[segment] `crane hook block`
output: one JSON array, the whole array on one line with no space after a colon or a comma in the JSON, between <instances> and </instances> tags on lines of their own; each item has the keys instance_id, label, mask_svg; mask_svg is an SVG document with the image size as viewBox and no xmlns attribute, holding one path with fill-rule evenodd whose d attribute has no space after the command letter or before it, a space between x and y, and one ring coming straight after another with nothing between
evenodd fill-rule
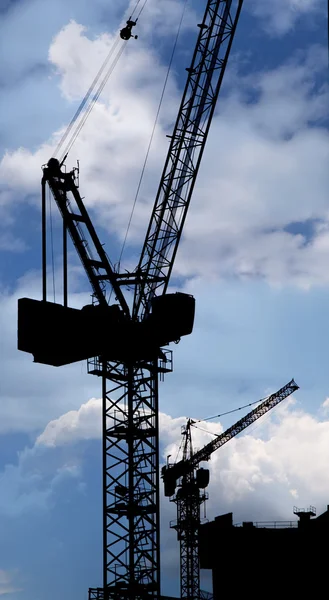
<instances>
[{"instance_id":1,"label":"crane hook block","mask_svg":"<svg viewBox=\"0 0 329 600\"><path fill-rule=\"evenodd\" d=\"M132 27L134 27L136 25L137 21L133 21L130 19L126 22L126 26L122 29L121 28L120 35L121 39L127 41L132 37L133 37L138 40L138 36L136 35L134 36L132 33Z\"/></svg>"}]
</instances>

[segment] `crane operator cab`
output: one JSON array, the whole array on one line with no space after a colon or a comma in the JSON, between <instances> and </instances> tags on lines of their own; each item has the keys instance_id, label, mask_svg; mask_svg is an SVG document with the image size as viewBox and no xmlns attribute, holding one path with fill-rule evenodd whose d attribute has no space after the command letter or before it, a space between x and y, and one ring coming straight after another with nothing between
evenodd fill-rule
<instances>
[{"instance_id":1,"label":"crane operator cab","mask_svg":"<svg viewBox=\"0 0 329 600\"><path fill-rule=\"evenodd\" d=\"M61 171L61 166L57 158L50 158L47 164L47 168L52 177L61 178L63 178L63 174Z\"/></svg>"},{"instance_id":2,"label":"crane operator cab","mask_svg":"<svg viewBox=\"0 0 329 600\"><path fill-rule=\"evenodd\" d=\"M120 38L126 41L133 37L138 40L138 36L136 34L135 37L132 33L132 27L134 27L136 25L137 21L132 21L130 18L126 23L126 27L124 27L120 32Z\"/></svg>"},{"instance_id":3,"label":"crane operator cab","mask_svg":"<svg viewBox=\"0 0 329 600\"><path fill-rule=\"evenodd\" d=\"M68 172L62 171L62 165L57 158L50 158L47 163L47 165L44 171L46 178L53 177L58 180L60 189L61 187L64 191L69 189L75 174L73 170Z\"/></svg>"},{"instance_id":4,"label":"crane operator cab","mask_svg":"<svg viewBox=\"0 0 329 600\"><path fill-rule=\"evenodd\" d=\"M64 182L64 184L70 182L74 176L74 169L69 172L65 172L61 170L62 164L55 158L50 158L47 164L46 169L46 175L57 179Z\"/></svg>"}]
</instances>

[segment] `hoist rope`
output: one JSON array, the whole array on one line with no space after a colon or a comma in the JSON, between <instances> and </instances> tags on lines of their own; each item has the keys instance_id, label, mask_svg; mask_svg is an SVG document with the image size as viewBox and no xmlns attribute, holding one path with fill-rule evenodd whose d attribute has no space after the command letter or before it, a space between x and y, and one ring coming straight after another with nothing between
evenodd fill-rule
<instances>
[{"instance_id":1,"label":"hoist rope","mask_svg":"<svg viewBox=\"0 0 329 600\"><path fill-rule=\"evenodd\" d=\"M139 5L141 0L137 0L137 2L134 9L133 10L131 14L131 18L132 17L137 9L138 5Z\"/></svg>"},{"instance_id":2,"label":"hoist rope","mask_svg":"<svg viewBox=\"0 0 329 600\"><path fill-rule=\"evenodd\" d=\"M88 118L96 103L108 80L119 60L125 48L126 42L124 42L113 61L110 68L102 81L88 108L85 112L80 122L64 152L61 160L68 154L80 133Z\"/></svg>"},{"instance_id":3,"label":"hoist rope","mask_svg":"<svg viewBox=\"0 0 329 600\"><path fill-rule=\"evenodd\" d=\"M120 269L120 265L127 239L139 194L141 186L143 180L148 159L155 132L167 85L168 80L172 65L177 45L188 0L185 0L174 43L163 86L156 115L145 157L139 180L128 223L118 262L118 270ZM143 9L147 1L145 0L144 4L141 10Z\"/></svg>"},{"instance_id":4,"label":"hoist rope","mask_svg":"<svg viewBox=\"0 0 329 600\"><path fill-rule=\"evenodd\" d=\"M263 401L270 397L271 396L267 396L251 403L242 406L235 409L218 414L211 417L196 420L194 423L204 422L217 418L236 412L253 405Z\"/></svg>"},{"instance_id":5,"label":"hoist rope","mask_svg":"<svg viewBox=\"0 0 329 600\"><path fill-rule=\"evenodd\" d=\"M198 425L191 423L191 425L195 428L205 432L216 437L218 436L218 433L215 433L205 429L206 428L203 428Z\"/></svg>"},{"instance_id":6,"label":"hoist rope","mask_svg":"<svg viewBox=\"0 0 329 600\"><path fill-rule=\"evenodd\" d=\"M110 59L116 47L120 40L118 37L112 46L107 56L98 72L85 95L72 119L67 128L59 143L56 148L54 156L58 153L68 136L87 102L100 78Z\"/></svg>"},{"instance_id":7,"label":"hoist rope","mask_svg":"<svg viewBox=\"0 0 329 600\"><path fill-rule=\"evenodd\" d=\"M80 104L77 110L55 150L54 157L58 154L63 145L66 141L73 129L72 136L61 155L60 162L64 160L71 149L82 129L98 99L124 50L127 40L122 44L114 58L112 63L102 79L101 78L120 41L120 37L117 37L108 54ZM136 18L136 23L146 5L147 0L145 0ZM78 124L78 120L83 110L86 106L90 99L90 103ZM137 0L135 7L131 16L134 14L141 0ZM76 129L72 128L77 124ZM92 93L96 90L94 94Z\"/></svg>"},{"instance_id":8,"label":"hoist rope","mask_svg":"<svg viewBox=\"0 0 329 600\"><path fill-rule=\"evenodd\" d=\"M255 429L265 422L270 416L270 412L268 412L263 415L262 416L262 422L258 421L254 421L249 428L249 434L250 434L255 431ZM212 432L193 423L190 424L197 429L199 429L217 438L220 434ZM257 402L255 402L245 406L251 406L249 405L254 404ZM239 410L241 409L237 409L235 410ZM235 411L231 411L229 412L233 412ZM228 413L224 413L222 414L226 414ZM265 400L266 398L262 399ZM256 401L259 402L261 401ZM245 407L240 407L243 408Z\"/></svg>"},{"instance_id":9,"label":"hoist rope","mask_svg":"<svg viewBox=\"0 0 329 600\"><path fill-rule=\"evenodd\" d=\"M178 459L178 457L180 453L182 450L183 442L183 438L181 438L181 441L177 451L176 457L174 463L175 464L177 463Z\"/></svg>"},{"instance_id":10,"label":"hoist rope","mask_svg":"<svg viewBox=\"0 0 329 600\"><path fill-rule=\"evenodd\" d=\"M136 19L137 21L141 14L144 9L147 2L147 0L144 0L144 2L137 16L138 17ZM131 14L131 18L132 17L137 9L138 6L141 0L137 0L137 2L133 11Z\"/></svg>"},{"instance_id":11,"label":"hoist rope","mask_svg":"<svg viewBox=\"0 0 329 600\"><path fill-rule=\"evenodd\" d=\"M111 63L100 82L99 81L120 41L120 37L114 43L109 53L94 80L87 92L69 125L55 152L55 156L68 138L68 142L62 151L60 159L60 162L67 156L88 118L98 99L106 84L125 48L126 42L123 42L121 46L118 50ZM86 107L85 112L82 111Z\"/></svg>"}]
</instances>

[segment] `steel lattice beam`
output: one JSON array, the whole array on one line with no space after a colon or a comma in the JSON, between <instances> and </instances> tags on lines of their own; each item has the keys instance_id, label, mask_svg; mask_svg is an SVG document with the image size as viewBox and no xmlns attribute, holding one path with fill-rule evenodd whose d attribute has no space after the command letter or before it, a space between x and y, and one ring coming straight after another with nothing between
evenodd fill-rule
<instances>
[{"instance_id":1,"label":"steel lattice beam","mask_svg":"<svg viewBox=\"0 0 329 600\"><path fill-rule=\"evenodd\" d=\"M229 55L243 0L208 0L203 20L199 26L200 30L188 76L161 179L137 271L140 282L136 287L133 314L142 318L149 310L150 301L154 294L165 293L169 280L205 145Z\"/></svg>"},{"instance_id":2,"label":"steel lattice beam","mask_svg":"<svg viewBox=\"0 0 329 600\"><path fill-rule=\"evenodd\" d=\"M270 396L264 401L227 430L213 440L203 448L194 454L189 461L189 469L197 467L200 462L209 460L213 452L214 452L248 427L262 416L274 408L286 398L299 389L299 387L295 382L293 378L291 381L278 391ZM180 470L179 462L177 463L174 468ZM182 462L182 468L186 467Z\"/></svg>"},{"instance_id":3,"label":"steel lattice beam","mask_svg":"<svg viewBox=\"0 0 329 600\"><path fill-rule=\"evenodd\" d=\"M79 192L78 186L74 176L76 171L66 174L56 172L45 166L42 184L44 198L46 184L48 184L63 219L64 224L69 233L90 282L95 298L99 304L107 304L110 293L113 289L123 311L129 318L129 308L118 283L116 274L97 235Z\"/></svg>"},{"instance_id":4,"label":"steel lattice beam","mask_svg":"<svg viewBox=\"0 0 329 600\"><path fill-rule=\"evenodd\" d=\"M199 544L200 508L201 504L205 501L207 496L205 492L199 489L197 482L195 469L193 469L184 475L181 480L177 491L171 501L176 503L177 509L177 520L170 526L177 531L177 538L180 544L180 597L185 600L200 600L200 580L199 557ZM185 438L183 448L183 462L190 461L193 455L193 451L191 431L191 420L188 420L187 425L183 432Z\"/></svg>"},{"instance_id":5,"label":"steel lattice beam","mask_svg":"<svg viewBox=\"0 0 329 600\"><path fill-rule=\"evenodd\" d=\"M103 454L104 530L105 534L104 553L104 598L158 598L160 593L159 566L159 509L158 392L158 372L165 369L156 360L148 364L132 364L108 363L104 365L98 359L90 364L90 373L102 375L103 385ZM169 371L169 362L165 370Z\"/></svg>"},{"instance_id":6,"label":"steel lattice beam","mask_svg":"<svg viewBox=\"0 0 329 600\"><path fill-rule=\"evenodd\" d=\"M177 530L177 535L180 545L180 597L184 599L193 600L199 600L200 596L200 579L199 556L199 543L198 539L200 522L200 505L206 500L206 493L200 491L196 484L194 472L184 477L173 501L177 504L177 521L172 527Z\"/></svg>"}]
</instances>

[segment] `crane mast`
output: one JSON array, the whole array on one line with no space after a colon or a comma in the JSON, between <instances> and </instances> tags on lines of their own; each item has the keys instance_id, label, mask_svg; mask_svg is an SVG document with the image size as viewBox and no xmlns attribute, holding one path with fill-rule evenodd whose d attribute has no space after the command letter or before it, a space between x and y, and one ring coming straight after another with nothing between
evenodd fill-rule
<instances>
[{"instance_id":1,"label":"crane mast","mask_svg":"<svg viewBox=\"0 0 329 600\"><path fill-rule=\"evenodd\" d=\"M171 501L175 502L177 509L177 520L170 526L177 531L177 537L180 544L180 575L181 597L190 600L200 600L200 578L198 532L201 521L200 508L207 498L205 490L209 483L209 469L199 468L200 462L209 460L213 453L265 414L271 410L299 388L293 379L278 391L270 396L253 410L197 452L193 453L191 430L194 421L189 419L183 432L184 440L182 460L173 465L166 465L162 470L166 496L172 496ZM181 481L176 491L177 481Z\"/></svg>"},{"instance_id":2,"label":"crane mast","mask_svg":"<svg viewBox=\"0 0 329 600\"><path fill-rule=\"evenodd\" d=\"M170 527L176 530L178 539L180 546L180 598L192 600L200 600L200 580L199 557L198 532L200 521L200 512L201 506L207 498L207 493L197 485L196 478L195 469L191 469L183 475L180 487L172 500L176 503L177 511L177 518L176 522L171 522ZM193 422L190 418L183 432L184 440L182 461L187 465L193 459L193 452L191 428ZM208 471L203 470L199 470L198 473L208 473Z\"/></svg>"},{"instance_id":3,"label":"crane mast","mask_svg":"<svg viewBox=\"0 0 329 600\"><path fill-rule=\"evenodd\" d=\"M20 298L18 313L18 348L33 354L35 361L57 366L88 358L88 372L102 378L103 508L103 587L89 589L89 599L143 600L160 597L159 476L158 377L172 371L172 352L162 347L192 332L194 313L194 299L186 294L165 294L168 285L184 224L242 6L244 0L208 0L199 32L181 103L143 248L137 269L131 273L116 273L100 243L79 191L79 183L73 172L65 174L56 159L50 159L44 170L42 186L43 196L43 302ZM47 302L46 217L46 191L48 185L63 218L63 240L64 306ZM67 232L70 236L90 281L96 306L78 311L67 306ZM128 285L135 288L132 315L121 289ZM115 305L109 306L109 290L114 290Z\"/></svg>"}]
</instances>

